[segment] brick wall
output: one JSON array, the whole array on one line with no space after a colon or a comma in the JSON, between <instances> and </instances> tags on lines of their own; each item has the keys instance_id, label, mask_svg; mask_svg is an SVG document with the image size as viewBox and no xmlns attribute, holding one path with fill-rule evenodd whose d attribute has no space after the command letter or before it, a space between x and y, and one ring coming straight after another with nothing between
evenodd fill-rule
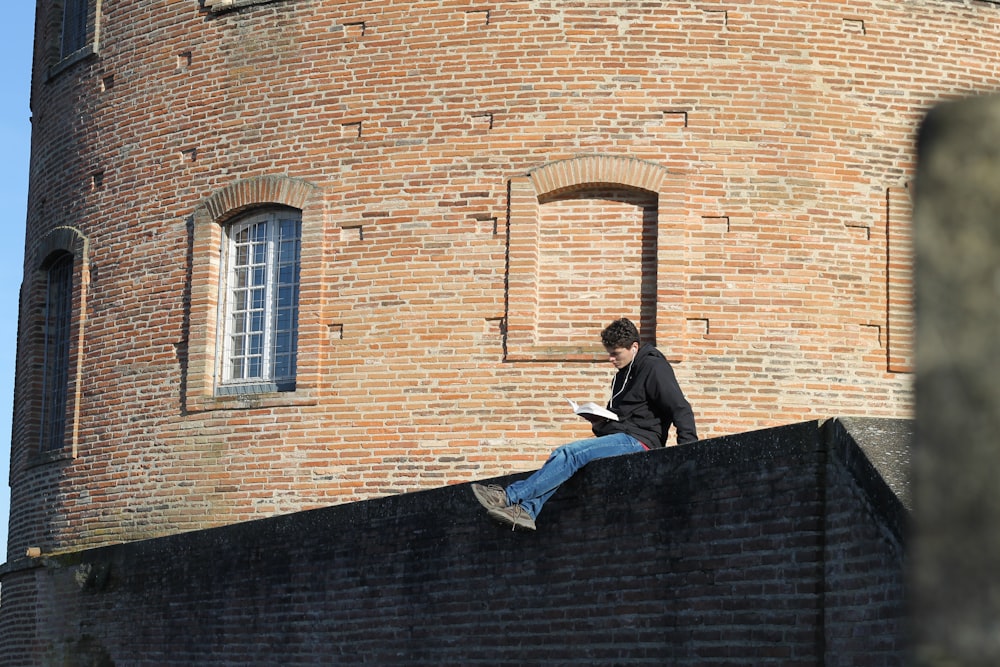
<instances>
[{"instance_id":1,"label":"brick wall","mask_svg":"<svg viewBox=\"0 0 1000 667\"><path fill-rule=\"evenodd\" d=\"M811 665L904 665L902 505L872 468L853 437L838 421L798 424L593 463L562 487L539 516L537 533L512 532L488 519L465 485L355 503L203 531L8 564L3 581L4 603L0 608L0 649L8 665L276 665L378 664Z\"/></svg>"},{"instance_id":2,"label":"brick wall","mask_svg":"<svg viewBox=\"0 0 1000 667\"><path fill-rule=\"evenodd\" d=\"M872 420L878 436L867 435L856 421L827 425L823 435L830 451L825 476L825 534L824 541L825 583L824 588L826 665L877 664L887 665L907 662L909 641L907 577L902 574L907 561L908 545L910 494L909 443L912 439L912 424L889 420ZM885 438L887 432L898 443L884 452L878 468L857 444L870 439ZM889 485L883 475L891 476Z\"/></svg>"},{"instance_id":3,"label":"brick wall","mask_svg":"<svg viewBox=\"0 0 1000 667\"><path fill-rule=\"evenodd\" d=\"M997 89L1000 28L996 4L947 0L711 3L525 2L214 2L159 0L105 2L91 15L90 50L59 62L57 3L41 0L32 91L33 144L11 457L12 512L8 555L114 543L513 473L535 467L555 444L586 434L585 424L565 412L562 396L601 400L610 378L594 334L616 315L635 317L674 363L706 438L837 413L908 418L911 408L908 215L914 129L924 111L936 100ZM246 397L216 396L220 227L235 214L264 203L291 206L303 212L302 286L296 391ZM41 264L58 228L74 231L77 287L66 448L49 457L37 455Z\"/></svg>"}]
</instances>

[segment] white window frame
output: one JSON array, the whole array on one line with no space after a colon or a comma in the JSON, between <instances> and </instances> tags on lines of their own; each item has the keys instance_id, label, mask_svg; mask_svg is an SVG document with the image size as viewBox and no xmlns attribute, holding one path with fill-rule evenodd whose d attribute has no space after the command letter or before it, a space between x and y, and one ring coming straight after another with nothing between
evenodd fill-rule
<instances>
[{"instance_id":1,"label":"white window frame","mask_svg":"<svg viewBox=\"0 0 1000 667\"><path fill-rule=\"evenodd\" d=\"M224 270L221 288L222 315L219 382L216 395L235 395L294 390L296 377L301 253L301 211L288 208L258 210L224 226L223 251ZM257 240L239 238L242 233L251 229L261 230ZM286 236L289 222L294 224L291 236Z\"/></svg>"}]
</instances>

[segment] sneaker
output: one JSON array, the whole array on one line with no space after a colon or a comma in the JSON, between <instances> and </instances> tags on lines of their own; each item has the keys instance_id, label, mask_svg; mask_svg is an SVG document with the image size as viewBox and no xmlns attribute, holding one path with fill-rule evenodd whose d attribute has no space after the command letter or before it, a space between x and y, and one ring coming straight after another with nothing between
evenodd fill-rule
<instances>
[{"instance_id":1,"label":"sneaker","mask_svg":"<svg viewBox=\"0 0 1000 667\"><path fill-rule=\"evenodd\" d=\"M518 528L529 530L536 530L535 522L524 508L519 504L496 509L490 509L488 513L492 517L502 523L512 526L512 530Z\"/></svg>"},{"instance_id":2,"label":"sneaker","mask_svg":"<svg viewBox=\"0 0 1000 667\"><path fill-rule=\"evenodd\" d=\"M505 491L503 487L496 485L484 485L473 483L471 486L473 492L478 501L488 510L497 510L505 508L510 505Z\"/></svg>"}]
</instances>

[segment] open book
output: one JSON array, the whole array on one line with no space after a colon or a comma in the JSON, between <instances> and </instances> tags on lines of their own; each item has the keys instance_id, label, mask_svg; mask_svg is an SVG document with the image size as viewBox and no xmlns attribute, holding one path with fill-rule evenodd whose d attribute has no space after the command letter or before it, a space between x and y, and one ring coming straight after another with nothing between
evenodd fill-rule
<instances>
[{"instance_id":1,"label":"open book","mask_svg":"<svg viewBox=\"0 0 1000 667\"><path fill-rule=\"evenodd\" d=\"M595 417L603 418L609 420L618 421L618 416L613 412L592 402L588 402L583 404L578 404L570 399L566 399L573 409L574 413L591 421Z\"/></svg>"}]
</instances>

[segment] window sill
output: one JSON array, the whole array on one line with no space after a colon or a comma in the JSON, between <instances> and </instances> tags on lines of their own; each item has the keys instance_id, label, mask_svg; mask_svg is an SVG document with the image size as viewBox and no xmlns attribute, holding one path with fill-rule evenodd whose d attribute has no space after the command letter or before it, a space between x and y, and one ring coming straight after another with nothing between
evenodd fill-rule
<instances>
[{"instance_id":1,"label":"window sill","mask_svg":"<svg viewBox=\"0 0 1000 667\"><path fill-rule=\"evenodd\" d=\"M27 464L28 468L38 467L66 461L71 461L74 457L69 448L65 447L58 449L45 452L35 452L28 457Z\"/></svg>"},{"instance_id":2,"label":"window sill","mask_svg":"<svg viewBox=\"0 0 1000 667\"><path fill-rule=\"evenodd\" d=\"M215 14L219 14L231 11L248 6L266 4L276 2L279 0L202 0L202 7L209 12Z\"/></svg>"},{"instance_id":3,"label":"window sill","mask_svg":"<svg viewBox=\"0 0 1000 667\"><path fill-rule=\"evenodd\" d=\"M49 68L48 77L48 81L54 80L57 76L77 63L97 54L97 51L93 45L89 44L77 50L63 58L57 63Z\"/></svg>"},{"instance_id":4,"label":"window sill","mask_svg":"<svg viewBox=\"0 0 1000 667\"><path fill-rule=\"evenodd\" d=\"M186 411L188 414L221 410L242 410L278 407L303 407L316 405L318 402L313 392L309 390L299 389L292 391L277 391L274 385L259 384L250 386L234 387L230 389L241 389L240 393L223 393L218 390L212 395L192 397L188 398ZM257 391L250 391L251 387Z\"/></svg>"},{"instance_id":5,"label":"window sill","mask_svg":"<svg viewBox=\"0 0 1000 667\"><path fill-rule=\"evenodd\" d=\"M215 397L243 397L263 394L278 393L285 393L294 392L296 388L295 380L281 382L265 382L234 384L225 384L217 387L215 393Z\"/></svg>"}]
</instances>

